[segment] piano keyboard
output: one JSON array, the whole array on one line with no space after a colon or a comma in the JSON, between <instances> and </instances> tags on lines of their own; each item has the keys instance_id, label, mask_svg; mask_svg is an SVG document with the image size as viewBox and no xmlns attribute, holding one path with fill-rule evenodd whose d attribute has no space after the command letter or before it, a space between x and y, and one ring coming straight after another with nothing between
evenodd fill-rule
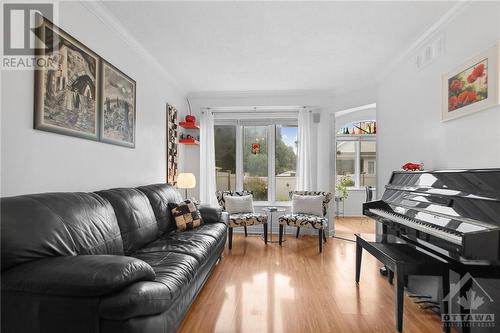
<instances>
[{"instance_id":1,"label":"piano keyboard","mask_svg":"<svg viewBox=\"0 0 500 333\"><path fill-rule=\"evenodd\" d=\"M421 231L426 233L459 245L462 245L462 236L446 231L430 224L425 223L400 215L382 210L380 209L372 208L368 210L372 213L381 217L389 219L399 224L407 226L416 230Z\"/></svg>"}]
</instances>

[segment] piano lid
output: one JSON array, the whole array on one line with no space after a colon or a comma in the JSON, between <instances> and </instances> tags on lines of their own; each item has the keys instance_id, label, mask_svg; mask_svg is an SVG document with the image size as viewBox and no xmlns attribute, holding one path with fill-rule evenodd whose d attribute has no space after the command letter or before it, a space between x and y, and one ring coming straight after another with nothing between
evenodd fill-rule
<instances>
[{"instance_id":1,"label":"piano lid","mask_svg":"<svg viewBox=\"0 0 500 333\"><path fill-rule=\"evenodd\" d=\"M391 205L415 209L423 214L429 214L460 221L468 220L472 222L484 223L493 226L500 227L500 169L480 169L476 170L446 170L411 172L394 171L382 199Z\"/></svg>"}]
</instances>

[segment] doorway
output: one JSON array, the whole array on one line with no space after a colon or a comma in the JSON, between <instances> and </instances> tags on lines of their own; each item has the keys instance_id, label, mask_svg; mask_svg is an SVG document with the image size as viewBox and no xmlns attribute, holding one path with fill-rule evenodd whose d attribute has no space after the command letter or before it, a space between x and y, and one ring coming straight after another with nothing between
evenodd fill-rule
<instances>
[{"instance_id":1,"label":"doorway","mask_svg":"<svg viewBox=\"0 0 500 333\"><path fill-rule=\"evenodd\" d=\"M377 133L376 112L374 106L370 109L360 109L350 112L341 112L336 115L336 133L333 146L335 159L335 198L334 202L335 222L334 236L354 241L356 233L375 233L376 227L375 221L363 215L362 206L366 201L375 200L377 183L376 171L377 167L377 144L376 139Z\"/></svg>"}]
</instances>

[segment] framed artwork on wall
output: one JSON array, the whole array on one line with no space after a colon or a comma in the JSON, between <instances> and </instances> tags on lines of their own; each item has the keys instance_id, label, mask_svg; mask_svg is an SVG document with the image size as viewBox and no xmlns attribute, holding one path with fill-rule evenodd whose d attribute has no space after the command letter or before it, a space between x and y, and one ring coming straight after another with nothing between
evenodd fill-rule
<instances>
[{"instance_id":1,"label":"framed artwork on wall","mask_svg":"<svg viewBox=\"0 0 500 333\"><path fill-rule=\"evenodd\" d=\"M446 121L474 113L495 106L499 104L499 59L500 55L499 48L499 43L444 75L442 79L442 121Z\"/></svg>"},{"instance_id":2,"label":"framed artwork on wall","mask_svg":"<svg viewBox=\"0 0 500 333\"><path fill-rule=\"evenodd\" d=\"M101 141L113 144L134 148L135 144L136 110L136 82L128 76L103 59L101 72L102 78L101 90L100 135Z\"/></svg>"},{"instance_id":3,"label":"framed artwork on wall","mask_svg":"<svg viewBox=\"0 0 500 333\"><path fill-rule=\"evenodd\" d=\"M166 154L167 166L166 170L167 172L167 183L174 186L176 185L178 173L178 144L177 140L178 136L178 129L177 125L178 115L178 110L174 106L167 104L166 111L166 117L167 119L166 124L167 150Z\"/></svg>"},{"instance_id":4,"label":"framed artwork on wall","mask_svg":"<svg viewBox=\"0 0 500 333\"><path fill-rule=\"evenodd\" d=\"M36 56L45 65L37 67L35 71L34 127L36 129L95 140L98 140L98 100L100 59L98 55L48 20L37 14L37 39Z\"/></svg>"}]
</instances>

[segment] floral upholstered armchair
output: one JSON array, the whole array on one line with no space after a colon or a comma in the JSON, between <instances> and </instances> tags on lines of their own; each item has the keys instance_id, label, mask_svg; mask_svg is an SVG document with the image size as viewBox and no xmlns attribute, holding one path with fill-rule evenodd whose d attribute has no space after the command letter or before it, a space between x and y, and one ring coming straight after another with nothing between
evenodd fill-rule
<instances>
[{"instance_id":1,"label":"floral upholstered armchair","mask_svg":"<svg viewBox=\"0 0 500 333\"><path fill-rule=\"evenodd\" d=\"M282 241L284 226L290 226L297 227L296 237L299 238L300 228L310 228L318 230L319 240L319 249L322 253L323 246L323 242L326 242L326 236L324 230L328 228L328 206L332 196L331 192L308 191L293 191L289 193L292 203L292 213L283 215L279 217L279 242L282 246ZM317 197L318 207L314 212L311 207L300 208L294 198L295 196L299 197L310 196L309 200Z\"/></svg>"},{"instance_id":2,"label":"floral upholstered armchair","mask_svg":"<svg viewBox=\"0 0 500 333\"><path fill-rule=\"evenodd\" d=\"M243 197L252 196L252 191L217 191L217 199L223 210L229 212L228 248L232 249L233 228L238 227L244 227L245 237L248 237L247 226L262 224L264 233L264 241L267 245L267 225L268 219L266 214L255 213L253 210L253 200L249 203L241 205L229 205L227 197ZM243 208L238 209L239 207Z\"/></svg>"}]
</instances>

